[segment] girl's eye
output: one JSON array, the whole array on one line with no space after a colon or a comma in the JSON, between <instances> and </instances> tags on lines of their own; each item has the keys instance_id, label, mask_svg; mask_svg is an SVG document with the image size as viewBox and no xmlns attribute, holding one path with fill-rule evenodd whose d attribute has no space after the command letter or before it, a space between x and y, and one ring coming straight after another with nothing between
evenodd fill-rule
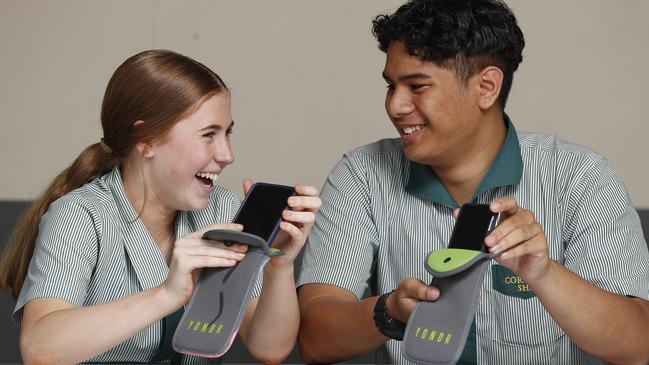
<instances>
[{"instance_id":1,"label":"girl's eye","mask_svg":"<svg viewBox=\"0 0 649 365\"><path fill-rule=\"evenodd\" d=\"M211 139L215 137L216 133L214 132L210 132L205 134L202 136L210 139Z\"/></svg>"},{"instance_id":2,"label":"girl's eye","mask_svg":"<svg viewBox=\"0 0 649 365\"><path fill-rule=\"evenodd\" d=\"M231 128L230 128L226 130L226 135L229 136L233 133L233 129Z\"/></svg>"}]
</instances>

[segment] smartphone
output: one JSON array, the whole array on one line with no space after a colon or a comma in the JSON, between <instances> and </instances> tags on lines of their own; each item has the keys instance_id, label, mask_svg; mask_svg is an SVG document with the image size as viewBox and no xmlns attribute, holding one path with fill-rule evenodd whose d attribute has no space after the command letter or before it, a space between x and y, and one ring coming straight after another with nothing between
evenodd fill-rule
<instances>
[{"instance_id":1,"label":"smartphone","mask_svg":"<svg viewBox=\"0 0 649 365\"><path fill-rule=\"evenodd\" d=\"M233 222L242 224L244 232L253 234L263 238L270 246L279 231L279 225L282 219L282 213L287 207L287 199L295 194L294 188L289 186L280 185L260 182L253 185L246 195L238 212Z\"/></svg>"},{"instance_id":2,"label":"smartphone","mask_svg":"<svg viewBox=\"0 0 649 365\"><path fill-rule=\"evenodd\" d=\"M487 235L495 228L499 221L500 214L491 212L488 204L468 204L464 204L461 208L452 233L448 248L456 248L487 252L487 248L484 241Z\"/></svg>"}]
</instances>

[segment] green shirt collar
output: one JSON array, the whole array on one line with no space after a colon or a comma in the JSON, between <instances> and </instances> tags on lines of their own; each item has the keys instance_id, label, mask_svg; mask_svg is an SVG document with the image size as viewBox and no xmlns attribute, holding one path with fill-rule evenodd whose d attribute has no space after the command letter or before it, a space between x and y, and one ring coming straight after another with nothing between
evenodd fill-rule
<instances>
[{"instance_id":1,"label":"green shirt collar","mask_svg":"<svg viewBox=\"0 0 649 365\"><path fill-rule=\"evenodd\" d=\"M523 169L523 164L521 155L519 142L516 131L509 117L504 113L504 118L507 130L505 141L495 160L471 200L474 201L480 194L489 189L510 185L517 185L521 180ZM458 205L438 178L433 170L430 166L411 161L409 161L410 167L408 181L405 189L411 194L427 200L454 208L458 208Z\"/></svg>"}]
</instances>

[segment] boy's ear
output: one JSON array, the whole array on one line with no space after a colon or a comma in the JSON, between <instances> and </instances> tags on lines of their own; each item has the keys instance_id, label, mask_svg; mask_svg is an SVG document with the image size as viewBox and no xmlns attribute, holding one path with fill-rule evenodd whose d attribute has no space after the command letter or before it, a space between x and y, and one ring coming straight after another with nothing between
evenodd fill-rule
<instances>
[{"instance_id":1,"label":"boy's ear","mask_svg":"<svg viewBox=\"0 0 649 365\"><path fill-rule=\"evenodd\" d=\"M500 95L504 78L504 74L500 68L493 66L489 66L485 68L476 76L479 90L479 95L478 104L481 109L489 109L496 103Z\"/></svg>"}]
</instances>

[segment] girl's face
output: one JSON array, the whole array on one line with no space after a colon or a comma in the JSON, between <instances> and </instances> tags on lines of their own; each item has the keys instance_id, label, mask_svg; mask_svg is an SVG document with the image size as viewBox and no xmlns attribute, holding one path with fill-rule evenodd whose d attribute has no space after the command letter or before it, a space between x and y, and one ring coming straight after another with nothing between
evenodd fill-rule
<instances>
[{"instance_id":1,"label":"girl's face","mask_svg":"<svg viewBox=\"0 0 649 365\"><path fill-rule=\"evenodd\" d=\"M153 194L153 202L160 204L162 209L177 210L200 210L206 207L210 193L214 190L217 177L225 167L234 161L229 138L234 123L232 119L230 107L230 96L228 92L223 92L208 99L192 114L176 123L165 139L151 144L152 157L148 159L145 170L147 175L148 191Z\"/></svg>"}]
</instances>

